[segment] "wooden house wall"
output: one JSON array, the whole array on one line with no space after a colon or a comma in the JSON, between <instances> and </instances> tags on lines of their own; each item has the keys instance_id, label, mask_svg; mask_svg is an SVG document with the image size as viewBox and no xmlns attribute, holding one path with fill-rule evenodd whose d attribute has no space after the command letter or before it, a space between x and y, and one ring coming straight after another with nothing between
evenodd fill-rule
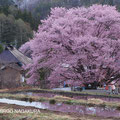
<instances>
[{"instance_id":1,"label":"wooden house wall","mask_svg":"<svg viewBox=\"0 0 120 120\"><path fill-rule=\"evenodd\" d=\"M0 70L0 87L1 89L6 88L15 88L20 86L21 84L20 83L21 79L21 75L20 71L18 71L12 68L8 67L4 68L6 69Z\"/></svg>"}]
</instances>

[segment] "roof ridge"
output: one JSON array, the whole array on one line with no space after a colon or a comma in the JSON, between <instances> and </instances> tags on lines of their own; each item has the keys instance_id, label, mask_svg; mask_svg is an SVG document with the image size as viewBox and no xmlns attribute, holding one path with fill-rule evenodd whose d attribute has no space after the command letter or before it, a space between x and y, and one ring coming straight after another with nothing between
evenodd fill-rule
<instances>
[{"instance_id":1,"label":"roof ridge","mask_svg":"<svg viewBox=\"0 0 120 120\"><path fill-rule=\"evenodd\" d=\"M20 62L24 64L28 64L24 61L25 59L26 57L27 61L30 63L32 63L32 59L28 57L18 50L14 47L13 49L9 49L9 50L14 57ZM23 56L21 56L23 59L19 60L21 59L18 59L15 53L15 51L19 53L21 53L19 54ZM25 58L24 58L23 57L25 57Z\"/></svg>"},{"instance_id":2,"label":"roof ridge","mask_svg":"<svg viewBox=\"0 0 120 120\"><path fill-rule=\"evenodd\" d=\"M4 64L9 63L15 63L20 62L25 65L28 64L32 63L32 59L26 56L21 52L14 47L13 48L7 47L7 49L3 51L0 55L0 62L2 63L6 63Z\"/></svg>"}]
</instances>

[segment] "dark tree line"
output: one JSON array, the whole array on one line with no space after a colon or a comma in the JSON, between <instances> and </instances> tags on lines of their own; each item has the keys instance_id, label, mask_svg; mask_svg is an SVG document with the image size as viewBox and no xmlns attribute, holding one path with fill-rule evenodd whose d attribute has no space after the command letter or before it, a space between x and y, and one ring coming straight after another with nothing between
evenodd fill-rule
<instances>
[{"instance_id":1,"label":"dark tree line","mask_svg":"<svg viewBox=\"0 0 120 120\"><path fill-rule=\"evenodd\" d=\"M119 10L120 2L120 0L38 0L40 1L36 2L36 4L26 4L25 7L27 6L27 10L31 11L34 17L38 22L38 24L41 19L45 19L50 13L50 9L56 7L64 7L68 8L75 7L83 6L87 6L87 7L92 5L93 4L101 4L105 5L103 4L112 5L116 5ZM33 3L35 3L35 2L34 0Z\"/></svg>"},{"instance_id":2,"label":"dark tree line","mask_svg":"<svg viewBox=\"0 0 120 120\"><path fill-rule=\"evenodd\" d=\"M11 44L18 48L23 44L28 41L28 40L32 38L33 34L33 30L37 30L37 27L36 22L31 13L32 12L25 11L27 10L22 10L18 9L17 4L16 6L14 2L12 1L14 0L0 0L0 42L2 45Z\"/></svg>"},{"instance_id":3,"label":"dark tree line","mask_svg":"<svg viewBox=\"0 0 120 120\"><path fill-rule=\"evenodd\" d=\"M14 3L14 1L12 0L0 0L0 6L7 6L15 4Z\"/></svg>"},{"instance_id":4,"label":"dark tree line","mask_svg":"<svg viewBox=\"0 0 120 120\"><path fill-rule=\"evenodd\" d=\"M24 43L30 39L31 39L33 34L32 33L33 30L37 31L38 25L40 24L40 20L45 19L50 13L50 9L56 7L64 7L68 8L82 6L89 6L93 4L103 4L116 5L119 10L120 2L120 0L40 0L35 4L25 5L24 9L21 10L19 5L16 5L13 0L0 0L0 42L6 44L12 44L16 46L17 47L19 47ZM18 3L23 2L23 0L19 0ZM33 0L33 4L35 1Z\"/></svg>"}]
</instances>

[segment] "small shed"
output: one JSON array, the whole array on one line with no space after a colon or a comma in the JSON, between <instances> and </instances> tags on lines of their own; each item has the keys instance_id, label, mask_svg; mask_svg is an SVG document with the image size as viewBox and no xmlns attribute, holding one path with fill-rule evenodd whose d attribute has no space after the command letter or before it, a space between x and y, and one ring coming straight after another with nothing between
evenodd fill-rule
<instances>
[{"instance_id":1,"label":"small shed","mask_svg":"<svg viewBox=\"0 0 120 120\"><path fill-rule=\"evenodd\" d=\"M24 82L24 71L22 67L24 65L26 65L32 63L32 60L26 56L24 55L19 51L15 48L11 46L8 46L0 55L0 89L7 88L13 88L20 87L22 82Z\"/></svg>"}]
</instances>

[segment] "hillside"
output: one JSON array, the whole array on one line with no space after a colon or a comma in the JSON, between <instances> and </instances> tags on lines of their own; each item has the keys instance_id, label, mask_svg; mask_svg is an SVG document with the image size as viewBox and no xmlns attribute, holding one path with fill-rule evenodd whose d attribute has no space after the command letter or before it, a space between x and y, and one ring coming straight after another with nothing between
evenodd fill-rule
<instances>
[{"instance_id":1,"label":"hillside","mask_svg":"<svg viewBox=\"0 0 120 120\"><path fill-rule=\"evenodd\" d=\"M27 7L29 9L34 6L35 7L39 7L39 5L45 3L43 4L47 3L56 5L67 6L75 6L73 7L77 6L88 5L89 7L89 5L98 3L99 4L105 4L116 5L120 4L120 0L33 0L35 1L31 0L14 0L14 2L22 8L26 8Z\"/></svg>"},{"instance_id":2,"label":"hillside","mask_svg":"<svg viewBox=\"0 0 120 120\"><path fill-rule=\"evenodd\" d=\"M15 1L11 0L0 0L0 24L1 22L0 27L0 46L1 44L4 45L9 44L13 45L18 48L23 44L28 41L28 40L32 38L33 34L33 30L36 30L37 28L34 23L36 23L36 22L32 16L30 12L28 12L25 10L21 10L15 5ZM0 51L1 53L1 49Z\"/></svg>"},{"instance_id":3,"label":"hillside","mask_svg":"<svg viewBox=\"0 0 120 120\"><path fill-rule=\"evenodd\" d=\"M56 7L66 7L68 8L82 6L89 6L93 4L101 4L116 5L119 10L120 2L120 0L14 0L14 1L19 7L19 8L23 9L27 9L27 10L32 12L35 18L40 19L40 20L46 18L50 12L50 9Z\"/></svg>"},{"instance_id":4,"label":"hillside","mask_svg":"<svg viewBox=\"0 0 120 120\"><path fill-rule=\"evenodd\" d=\"M0 0L0 13L2 13L0 16L0 22L3 19L7 21L9 21L9 27L8 24L6 28L5 23L4 21L3 23L4 29L2 33L0 36L1 41L6 43L17 44L17 48L18 47L25 42L28 41L29 38L31 38L31 28L36 31L41 20L45 19L50 13L50 9L56 7L64 7L68 8L82 6L89 6L93 4L101 4L116 5L119 11L120 9L120 0ZM23 31L25 32L20 32L21 30L22 29L17 29L22 26L24 28ZM7 29L13 24L12 29L11 28L8 32ZM23 34L21 38L20 34L17 33ZM16 37L18 41L16 43ZM26 33L26 35L24 35L23 33ZM9 40L11 37L11 41ZM17 25L15 24L19 24L20 25ZM27 27L24 26L28 25L27 26ZM6 15L1 15L4 14ZM13 31L14 28L14 33ZM23 42L20 42L21 41Z\"/></svg>"}]
</instances>

